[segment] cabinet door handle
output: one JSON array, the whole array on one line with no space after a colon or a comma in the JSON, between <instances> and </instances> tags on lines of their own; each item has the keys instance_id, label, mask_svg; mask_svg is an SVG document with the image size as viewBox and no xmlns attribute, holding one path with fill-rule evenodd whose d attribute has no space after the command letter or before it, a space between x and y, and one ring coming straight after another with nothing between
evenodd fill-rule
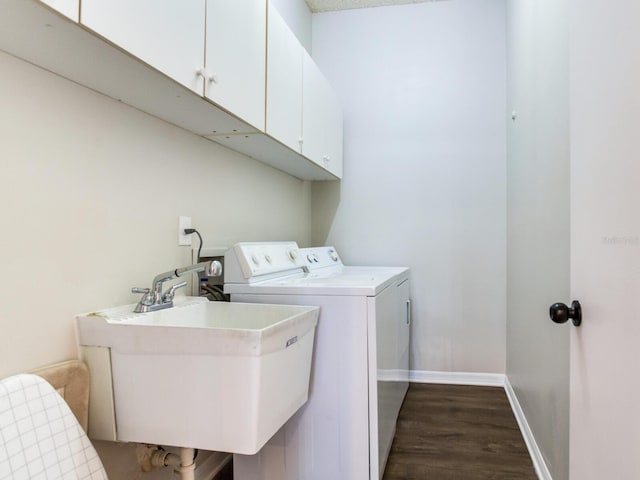
<instances>
[{"instance_id":1,"label":"cabinet door handle","mask_svg":"<svg viewBox=\"0 0 640 480\"><path fill-rule=\"evenodd\" d=\"M409 325L410 325L411 321L411 300L409 299L407 300L406 301L406 324Z\"/></svg>"}]
</instances>

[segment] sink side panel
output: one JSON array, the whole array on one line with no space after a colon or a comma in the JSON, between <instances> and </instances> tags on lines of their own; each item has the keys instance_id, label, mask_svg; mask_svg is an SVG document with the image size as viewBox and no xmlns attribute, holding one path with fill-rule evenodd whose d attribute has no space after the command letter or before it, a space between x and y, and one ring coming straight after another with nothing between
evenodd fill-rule
<instances>
[{"instance_id":1,"label":"sink side panel","mask_svg":"<svg viewBox=\"0 0 640 480\"><path fill-rule=\"evenodd\" d=\"M88 366L90 373L89 418L89 425L88 434L91 439L113 441L117 439L115 412L112 377L110 351L109 347L91 346L79 346L80 357Z\"/></svg>"}]
</instances>

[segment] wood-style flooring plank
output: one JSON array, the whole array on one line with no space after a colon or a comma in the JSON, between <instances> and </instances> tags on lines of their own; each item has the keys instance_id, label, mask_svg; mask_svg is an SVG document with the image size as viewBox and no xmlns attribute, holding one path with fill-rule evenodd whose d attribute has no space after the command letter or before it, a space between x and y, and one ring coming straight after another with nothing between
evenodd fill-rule
<instances>
[{"instance_id":1,"label":"wood-style flooring plank","mask_svg":"<svg viewBox=\"0 0 640 480\"><path fill-rule=\"evenodd\" d=\"M400 413L395 436L384 474L383 480L537 480L536 473L503 388L493 387L424 384L411 384Z\"/></svg>"},{"instance_id":2,"label":"wood-style flooring plank","mask_svg":"<svg viewBox=\"0 0 640 480\"><path fill-rule=\"evenodd\" d=\"M233 461L230 461L223 467L221 471L217 473L213 479L214 480L232 480L234 479L233 470Z\"/></svg>"}]
</instances>

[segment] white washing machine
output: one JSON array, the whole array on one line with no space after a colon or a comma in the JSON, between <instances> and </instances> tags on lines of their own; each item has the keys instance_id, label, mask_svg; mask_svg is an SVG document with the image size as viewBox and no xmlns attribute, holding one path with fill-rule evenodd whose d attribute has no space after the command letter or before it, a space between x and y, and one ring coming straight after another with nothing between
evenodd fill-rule
<instances>
[{"instance_id":1,"label":"white washing machine","mask_svg":"<svg viewBox=\"0 0 640 480\"><path fill-rule=\"evenodd\" d=\"M409 270L405 268L344 266L334 247L324 247L300 249L295 242L239 243L225 254L225 293L231 294L231 301L305 305L316 305L321 307L316 333L312 367L309 400L255 456L234 455L234 475L237 480L379 480L382 476L394 434L398 414L408 387L410 309L409 288Z\"/></svg>"}]
</instances>

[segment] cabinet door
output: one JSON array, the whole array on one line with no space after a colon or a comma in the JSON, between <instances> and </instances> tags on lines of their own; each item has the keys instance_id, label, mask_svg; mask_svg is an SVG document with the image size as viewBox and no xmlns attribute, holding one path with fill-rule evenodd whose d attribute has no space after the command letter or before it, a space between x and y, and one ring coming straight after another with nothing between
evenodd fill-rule
<instances>
[{"instance_id":1,"label":"cabinet door","mask_svg":"<svg viewBox=\"0 0 640 480\"><path fill-rule=\"evenodd\" d=\"M204 63L205 0L187 0L158 2L154 0L82 0L81 23L120 47L178 82L202 95L203 91L203 80L197 73Z\"/></svg>"},{"instance_id":2,"label":"cabinet door","mask_svg":"<svg viewBox=\"0 0 640 480\"><path fill-rule=\"evenodd\" d=\"M266 0L207 0L206 21L206 66L207 78L205 82L205 95L216 103L262 131L265 127L265 79L266 57Z\"/></svg>"},{"instance_id":3,"label":"cabinet door","mask_svg":"<svg viewBox=\"0 0 640 480\"><path fill-rule=\"evenodd\" d=\"M338 177L342 178L343 146L343 124L341 106L329 83L309 55L305 51L303 69L303 120L302 151L303 155L319 165L325 168Z\"/></svg>"},{"instance_id":4,"label":"cabinet door","mask_svg":"<svg viewBox=\"0 0 640 480\"><path fill-rule=\"evenodd\" d=\"M267 56L267 100L266 133L297 152L301 152L300 143L302 132L302 68L303 48L278 12L270 3L268 17Z\"/></svg>"},{"instance_id":5,"label":"cabinet door","mask_svg":"<svg viewBox=\"0 0 640 480\"><path fill-rule=\"evenodd\" d=\"M40 0L44 3L48 5L74 21L78 22L79 18L79 0Z\"/></svg>"}]
</instances>

